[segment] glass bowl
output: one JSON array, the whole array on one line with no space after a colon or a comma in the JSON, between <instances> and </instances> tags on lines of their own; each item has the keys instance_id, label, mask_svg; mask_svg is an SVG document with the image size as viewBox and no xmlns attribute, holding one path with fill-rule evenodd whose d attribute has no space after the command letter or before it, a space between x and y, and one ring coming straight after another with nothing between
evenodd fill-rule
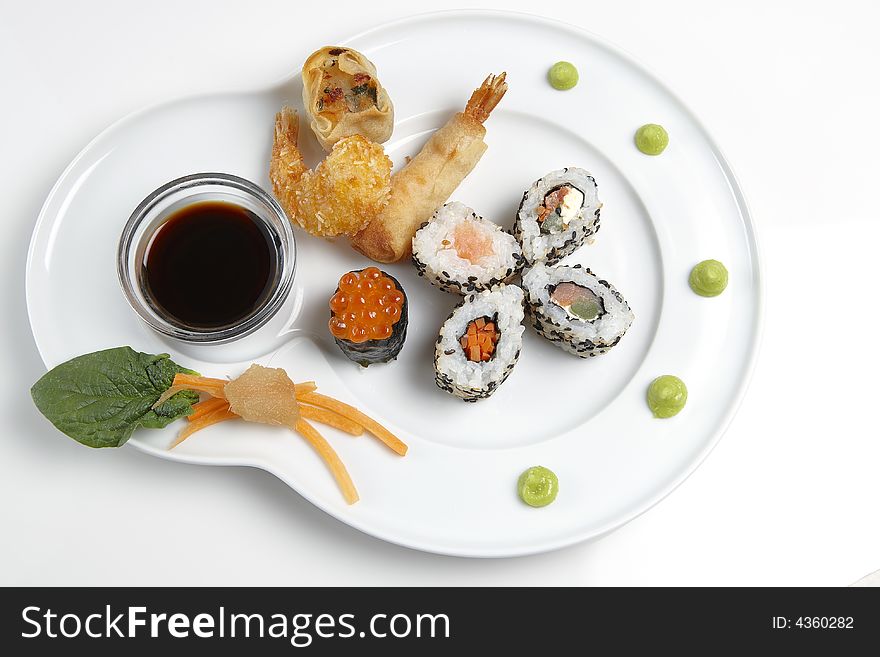
<instances>
[{"instance_id":1,"label":"glass bowl","mask_svg":"<svg viewBox=\"0 0 880 657\"><path fill-rule=\"evenodd\" d=\"M176 179L158 188L143 200L128 219L120 238L117 257L117 272L124 295L132 308L145 323L162 334L190 343L218 343L229 342L250 334L268 322L283 304L291 289L294 278L296 259L295 238L288 218L273 197L257 185L241 177L222 173L198 173ZM230 325L206 328L185 325L168 314L153 299L146 281L146 258L152 238L171 216L186 206L203 202L225 202L248 210L263 224L274 258L274 273L260 302L249 314ZM211 284L207 279L202 284Z\"/></svg>"}]
</instances>

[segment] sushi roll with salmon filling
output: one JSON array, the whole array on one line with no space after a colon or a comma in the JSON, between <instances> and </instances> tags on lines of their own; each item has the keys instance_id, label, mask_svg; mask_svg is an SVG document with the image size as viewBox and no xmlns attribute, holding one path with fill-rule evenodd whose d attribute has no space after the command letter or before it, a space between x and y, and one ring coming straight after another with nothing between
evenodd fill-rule
<instances>
[{"instance_id":1,"label":"sushi roll with salmon filling","mask_svg":"<svg viewBox=\"0 0 880 657\"><path fill-rule=\"evenodd\" d=\"M597 277L589 270L578 265L549 267L539 262L524 274L522 283L527 295L527 308L530 321L538 333L563 349L582 358L592 357L604 353L617 344L633 322L634 316L623 296L607 281Z\"/></svg>"},{"instance_id":2,"label":"sushi roll with salmon filling","mask_svg":"<svg viewBox=\"0 0 880 657\"><path fill-rule=\"evenodd\" d=\"M514 285L508 285L468 296L457 306L442 327L436 344L434 362L436 383L438 387L468 402L472 402L489 397L507 378L518 360L522 343L524 310L522 289Z\"/></svg>"},{"instance_id":3,"label":"sushi roll with salmon filling","mask_svg":"<svg viewBox=\"0 0 880 657\"><path fill-rule=\"evenodd\" d=\"M408 321L408 302L402 287L394 277L373 266L362 270L348 272L340 278L336 291L329 302L331 313L329 329L339 347L349 359L365 367L375 363L384 363L397 357L405 340Z\"/></svg>"},{"instance_id":4,"label":"sushi roll with salmon filling","mask_svg":"<svg viewBox=\"0 0 880 657\"><path fill-rule=\"evenodd\" d=\"M513 234L519 242L524 256L529 265L542 261L553 264L575 251L598 232L602 204L599 200L597 186L594 177L583 169L571 167L549 173L537 181L524 193L514 225Z\"/></svg>"},{"instance_id":5,"label":"sushi roll with salmon filling","mask_svg":"<svg viewBox=\"0 0 880 657\"><path fill-rule=\"evenodd\" d=\"M412 259L420 275L426 278L434 285L446 291L463 295L489 289L512 278L522 267L524 263L520 247L515 238L505 232L496 224L479 216L470 208L459 202L452 202L444 205L436 211L431 220L423 225L413 237Z\"/></svg>"}]
</instances>

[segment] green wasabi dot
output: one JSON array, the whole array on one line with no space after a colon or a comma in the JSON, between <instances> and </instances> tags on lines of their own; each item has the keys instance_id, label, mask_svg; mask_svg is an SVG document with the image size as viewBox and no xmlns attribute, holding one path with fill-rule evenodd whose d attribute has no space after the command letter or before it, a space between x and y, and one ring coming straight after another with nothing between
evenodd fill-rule
<instances>
[{"instance_id":1,"label":"green wasabi dot","mask_svg":"<svg viewBox=\"0 0 880 657\"><path fill-rule=\"evenodd\" d=\"M574 87L578 83L579 75L577 70L574 65L569 62L563 61L559 61L552 66L548 72L548 79L552 87L558 90L568 90Z\"/></svg>"},{"instance_id":2,"label":"green wasabi dot","mask_svg":"<svg viewBox=\"0 0 880 657\"><path fill-rule=\"evenodd\" d=\"M664 128L657 124L645 124L638 129L635 134L635 144L640 151L645 154L655 156L661 154L665 149L669 142L669 138L668 134Z\"/></svg>"},{"instance_id":3,"label":"green wasabi dot","mask_svg":"<svg viewBox=\"0 0 880 657\"><path fill-rule=\"evenodd\" d=\"M679 413L685 406L687 399L687 389L683 381L677 377L670 375L662 375L653 380L647 390L647 403L655 418L669 418Z\"/></svg>"},{"instance_id":4,"label":"green wasabi dot","mask_svg":"<svg viewBox=\"0 0 880 657\"><path fill-rule=\"evenodd\" d=\"M544 466L534 466L523 472L518 479L517 487L520 498L528 505L534 507L542 507L550 504L555 500L558 492L558 480L556 474Z\"/></svg>"},{"instance_id":5,"label":"green wasabi dot","mask_svg":"<svg viewBox=\"0 0 880 657\"><path fill-rule=\"evenodd\" d=\"M720 295L726 288L728 281L728 271L724 265L719 261L710 259L701 262L694 266L690 273L688 281L691 288L696 294L706 297L712 297Z\"/></svg>"}]
</instances>

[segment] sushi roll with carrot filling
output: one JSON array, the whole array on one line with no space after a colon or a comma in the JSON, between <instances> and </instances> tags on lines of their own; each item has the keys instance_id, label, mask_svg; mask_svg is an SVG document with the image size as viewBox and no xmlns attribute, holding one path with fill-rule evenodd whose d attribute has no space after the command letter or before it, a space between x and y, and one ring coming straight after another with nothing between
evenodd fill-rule
<instances>
[{"instance_id":1,"label":"sushi roll with carrot filling","mask_svg":"<svg viewBox=\"0 0 880 657\"><path fill-rule=\"evenodd\" d=\"M551 267L538 263L524 274L522 283L527 295L527 309L530 322L538 333L566 351L582 358L589 358L606 352L620 341L634 320L634 316L628 304L623 297L607 280L601 279L580 265Z\"/></svg>"},{"instance_id":2,"label":"sushi roll with carrot filling","mask_svg":"<svg viewBox=\"0 0 880 657\"><path fill-rule=\"evenodd\" d=\"M329 329L336 343L349 359L365 367L371 364L387 362L397 357L404 344L408 321L408 304L406 295L397 279L375 267L369 267L362 270L348 272L340 278L336 291L330 300L331 316L329 322Z\"/></svg>"},{"instance_id":3,"label":"sushi roll with carrot filling","mask_svg":"<svg viewBox=\"0 0 880 657\"><path fill-rule=\"evenodd\" d=\"M521 246L524 257L530 265L538 262L555 263L576 250L598 232L602 204L599 200L596 182L592 175L580 168L571 167L561 170L550 172L533 184L524 194L517 215L513 232Z\"/></svg>"},{"instance_id":4,"label":"sushi roll with carrot filling","mask_svg":"<svg viewBox=\"0 0 880 657\"><path fill-rule=\"evenodd\" d=\"M522 289L514 285L503 285L494 289L467 296L452 313L442 327L435 348L435 381L438 387L466 401L472 402L489 397L507 379L519 357L524 329L522 322L524 317Z\"/></svg>"},{"instance_id":5,"label":"sushi roll with carrot filling","mask_svg":"<svg viewBox=\"0 0 880 657\"><path fill-rule=\"evenodd\" d=\"M412 259L420 275L439 288L452 293L465 294L486 290L507 281L519 272L524 263L520 247L515 238L501 229L498 225L477 215L472 209L459 202L452 202L444 205L436 211L431 220L423 225L413 237Z\"/></svg>"}]
</instances>

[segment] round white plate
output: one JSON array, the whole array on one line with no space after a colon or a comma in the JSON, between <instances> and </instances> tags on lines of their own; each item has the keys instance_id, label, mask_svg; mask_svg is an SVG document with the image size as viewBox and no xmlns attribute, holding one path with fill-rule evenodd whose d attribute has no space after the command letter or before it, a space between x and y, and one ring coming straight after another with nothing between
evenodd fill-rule
<instances>
[{"instance_id":1,"label":"round white plate","mask_svg":"<svg viewBox=\"0 0 880 657\"><path fill-rule=\"evenodd\" d=\"M419 16L373 29L343 43L368 54L395 103L397 125L386 150L398 166L462 105L489 72L507 71L511 89L487 123L488 153L452 197L509 228L524 189L549 170L580 165L594 173L604 205L599 239L570 257L614 283L632 306L637 319L618 347L602 357L580 361L527 330L519 365L491 399L467 405L435 388L431 358L436 334L457 299L426 284L408 263L386 267L403 283L411 304L409 336L397 362L364 370L344 358L326 331L327 304L340 274L367 262L343 243L330 243L297 232L299 258L295 293L272 333L239 344L196 349L167 340L142 325L123 299L115 274L116 243L125 220L144 196L167 180L198 171L223 171L244 176L268 188L267 170L274 114L284 102L301 108L299 77L256 91L198 96L154 107L121 120L94 140L67 168L45 203L32 239L27 275L27 297L32 328L43 359L50 367L81 353L124 344L146 352L170 352L177 362L211 376L238 375L251 360L286 368L295 380L315 379L323 391L353 403L389 426L411 446L402 460L368 436L353 438L327 428L326 434L347 465L362 497L358 505L346 506L332 478L308 445L285 430L233 422L203 430L172 452L164 451L178 428L138 431L129 444L155 455L189 463L253 465L271 471L319 507L352 526L386 540L423 550L467 556L508 556L547 551L603 534L630 520L660 500L693 471L718 440L741 399L755 355L761 315L760 277L754 233L741 193L721 153L685 105L641 66L594 36L565 25L525 15L491 12L455 12ZM646 385L664 372L682 376L691 390L687 409L671 420L655 420L644 403ZM521 470L539 463L559 475L560 494L553 506L535 510L519 502L514 485ZM725 261L731 273L728 291L714 300L698 297L687 288L690 266L706 257ZM661 157L644 156L633 147L634 130L646 121L664 124L672 140ZM575 63L581 75L578 87L562 93L546 84L547 67L561 58ZM302 128L304 152L314 165L319 152L309 130Z\"/></svg>"}]
</instances>

